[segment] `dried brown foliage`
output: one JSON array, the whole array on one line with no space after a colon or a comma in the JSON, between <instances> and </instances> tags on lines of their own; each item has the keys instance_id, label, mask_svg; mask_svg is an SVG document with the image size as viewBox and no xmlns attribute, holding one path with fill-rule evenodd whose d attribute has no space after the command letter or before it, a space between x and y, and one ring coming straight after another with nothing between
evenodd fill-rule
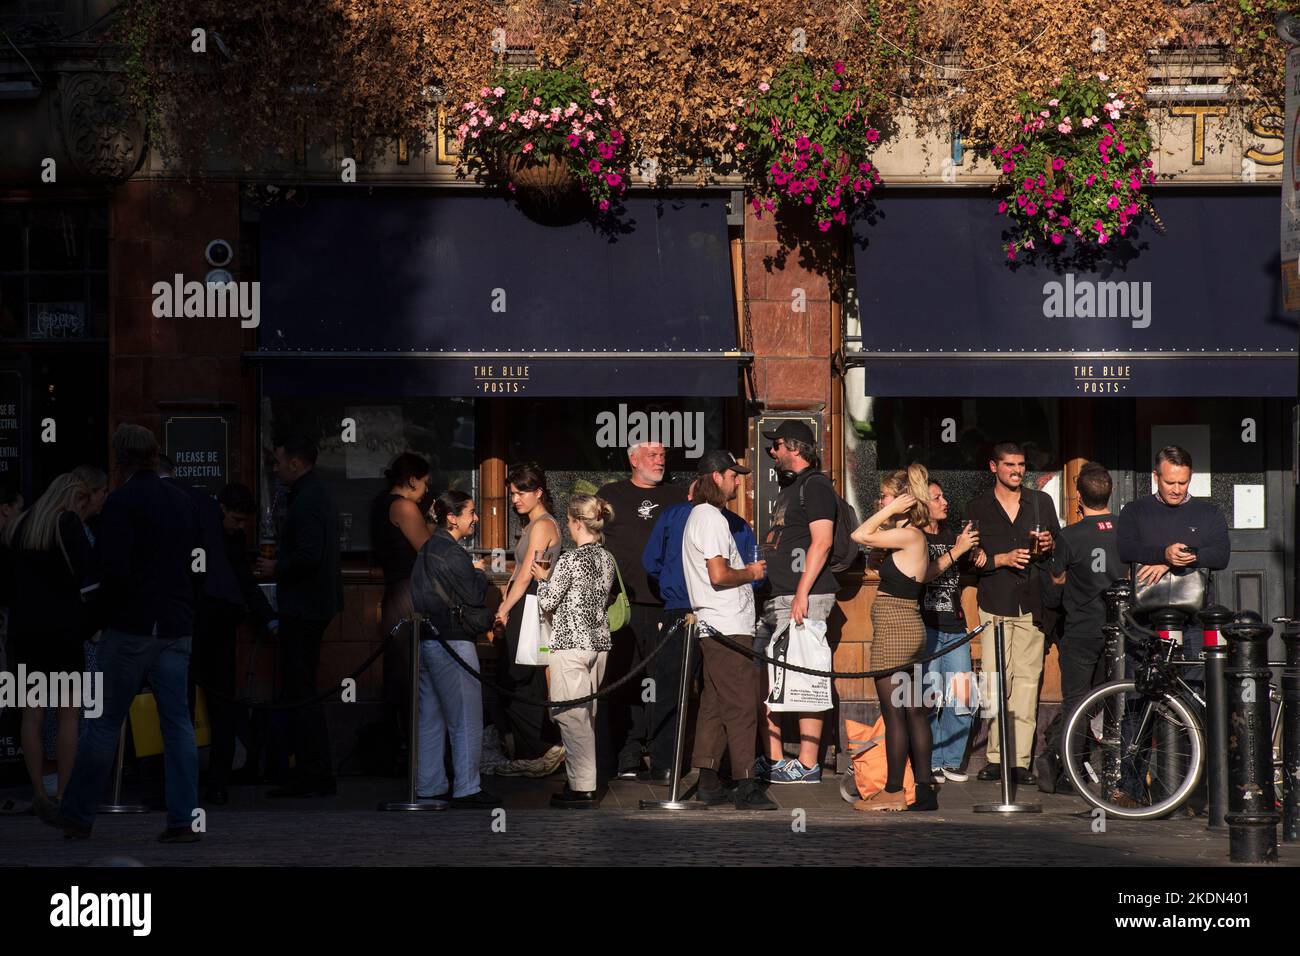
<instances>
[{"instance_id":1,"label":"dried brown foliage","mask_svg":"<svg viewBox=\"0 0 1300 956\"><path fill-rule=\"evenodd\" d=\"M584 0L577 7L564 0L162 0L127 0L126 35L135 55L128 60L142 103L166 120L171 145L197 162L217 143L231 142L247 163L302 148L305 130L315 139L404 135L418 149L429 128L432 101L427 88L442 90L452 104L465 101L507 59L492 43L503 35L507 47L532 47L543 65L580 67L591 84L616 95L620 125L638 156L656 158L662 171L723 159L726 124L734 102L799 54L842 60L857 83L880 94L878 126L888 135L888 114L907 110L943 129L954 123L975 141L995 142L1014 128L1018 93L1040 94L1067 71L1108 74L1114 89L1139 96L1148 88L1148 51L1227 45L1235 87L1248 103L1281 103L1283 45L1272 35L1272 15L1286 0L839 0ZM207 53L191 53L193 28L208 30ZM1106 52L1093 51L1094 29L1105 30ZM220 54L214 35L220 36L231 57Z\"/></svg>"}]
</instances>

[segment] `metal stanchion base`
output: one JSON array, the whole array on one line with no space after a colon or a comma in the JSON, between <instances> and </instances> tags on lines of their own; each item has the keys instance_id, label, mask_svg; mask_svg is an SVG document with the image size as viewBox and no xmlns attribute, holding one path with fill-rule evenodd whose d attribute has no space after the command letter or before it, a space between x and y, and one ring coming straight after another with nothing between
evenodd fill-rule
<instances>
[{"instance_id":1,"label":"metal stanchion base","mask_svg":"<svg viewBox=\"0 0 1300 956\"><path fill-rule=\"evenodd\" d=\"M380 803L377 808L381 811L440 811L447 810L450 806L449 802L440 800L430 800L421 802L393 801Z\"/></svg>"},{"instance_id":2,"label":"metal stanchion base","mask_svg":"<svg viewBox=\"0 0 1300 956\"><path fill-rule=\"evenodd\" d=\"M1013 813L1018 812L1037 813L1041 812L1041 805L1035 804L1012 803L1004 804L981 804L972 806L973 812L980 813Z\"/></svg>"},{"instance_id":3,"label":"metal stanchion base","mask_svg":"<svg viewBox=\"0 0 1300 956\"><path fill-rule=\"evenodd\" d=\"M652 800L641 800L638 807L643 810L693 811L711 809L710 805L694 800L687 801L679 800L675 801L671 800L656 801Z\"/></svg>"},{"instance_id":4,"label":"metal stanchion base","mask_svg":"<svg viewBox=\"0 0 1300 956\"><path fill-rule=\"evenodd\" d=\"M102 804L97 807L97 812L103 814L134 814L150 812L150 808L143 805L117 804Z\"/></svg>"}]
</instances>

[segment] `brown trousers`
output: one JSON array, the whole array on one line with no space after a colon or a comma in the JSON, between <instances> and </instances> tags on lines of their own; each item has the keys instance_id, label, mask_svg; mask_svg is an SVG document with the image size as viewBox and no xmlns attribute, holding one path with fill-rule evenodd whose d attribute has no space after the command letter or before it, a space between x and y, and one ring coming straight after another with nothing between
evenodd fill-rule
<instances>
[{"instance_id":1,"label":"brown trousers","mask_svg":"<svg viewBox=\"0 0 1300 956\"><path fill-rule=\"evenodd\" d=\"M703 684L699 707L692 764L696 768L718 769L724 752L730 755L730 776L736 780L747 779L753 776L756 749L757 717L755 702L759 694L759 671L750 658L705 635L699 638L703 664ZM728 635L732 640L752 650L753 635Z\"/></svg>"}]
</instances>

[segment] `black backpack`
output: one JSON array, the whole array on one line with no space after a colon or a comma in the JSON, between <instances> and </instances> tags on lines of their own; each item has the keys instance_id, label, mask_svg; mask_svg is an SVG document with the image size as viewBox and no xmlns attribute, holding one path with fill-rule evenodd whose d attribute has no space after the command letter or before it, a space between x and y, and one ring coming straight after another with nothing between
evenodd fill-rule
<instances>
[{"instance_id":1,"label":"black backpack","mask_svg":"<svg viewBox=\"0 0 1300 956\"><path fill-rule=\"evenodd\" d=\"M852 533L859 527L860 521L854 508L834 490L834 484L828 476L820 472L814 472L799 484L799 504L803 508L806 482L819 478L825 480L830 486L836 500L832 547L828 559L828 564L832 572L842 572L848 570L860 561L863 549L851 538Z\"/></svg>"}]
</instances>

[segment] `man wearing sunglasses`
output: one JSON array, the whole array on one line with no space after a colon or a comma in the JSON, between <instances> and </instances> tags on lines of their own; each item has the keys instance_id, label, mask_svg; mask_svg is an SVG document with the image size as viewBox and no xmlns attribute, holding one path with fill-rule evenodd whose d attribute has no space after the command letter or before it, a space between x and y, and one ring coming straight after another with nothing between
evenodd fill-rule
<instances>
[{"instance_id":1,"label":"man wearing sunglasses","mask_svg":"<svg viewBox=\"0 0 1300 956\"><path fill-rule=\"evenodd\" d=\"M772 511L770 529L763 547L771 589L759 619L755 649L765 654L773 637L791 622L799 625L805 620L825 621L833 610L838 583L830 569L837 501L830 479L818 480L816 437L807 423L787 419L776 429L762 434L771 443L767 451L779 470L795 475L778 497ZM780 724L768 715L768 755L757 760L756 775L777 784L819 783L821 778L820 749L824 717L820 713L798 713L800 748L799 758L784 759Z\"/></svg>"}]
</instances>

